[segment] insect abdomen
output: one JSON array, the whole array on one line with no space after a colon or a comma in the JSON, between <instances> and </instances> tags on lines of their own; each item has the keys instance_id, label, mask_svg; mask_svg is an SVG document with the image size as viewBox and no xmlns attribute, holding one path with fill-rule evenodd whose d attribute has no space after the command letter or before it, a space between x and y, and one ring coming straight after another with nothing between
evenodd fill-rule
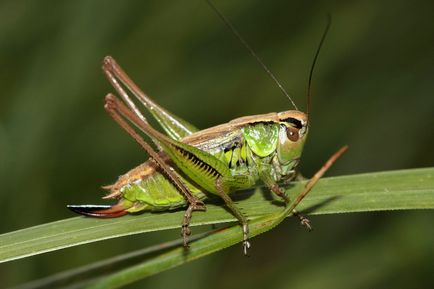
<instances>
[{"instance_id":1,"label":"insect abdomen","mask_svg":"<svg viewBox=\"0 0 434 289\"><path fill-rule=\"evenodd\" d=\"M118 203L113 205L68 205L68 208L75 212L83 215L101 218L110 218L119 217L128 213L136 213L146 211L160 211L171 210L187 206L187 202L184 197L166 177L148 166L151 163L148 162L141 166L142 169L149 169L153 172L140 179L123 185L117 188L109 194L106 198L119 198ZM180 176L180 177L194 195L201 200L206 198L206 195L202 193L199 189Z\"/></svg>"},{"instance_id":2,"label":"insect abdomen","mask_svg":"<svg viewBox=\"0 0 434 289\"><path fill-rule=\"evenodd\" d=\"M159 211L168 210L185 207L187 203L185 198L166 177L156 171L154 174L148 176L143 179L129 184L121 188L122 195L122 199L131 202L132 206L126 211L133 213L133 212L148 211ZM195 187L183 179L183 181L196 196L201 199L205 199L205 195L202 193Z\"/></svg>"}]
</instances>

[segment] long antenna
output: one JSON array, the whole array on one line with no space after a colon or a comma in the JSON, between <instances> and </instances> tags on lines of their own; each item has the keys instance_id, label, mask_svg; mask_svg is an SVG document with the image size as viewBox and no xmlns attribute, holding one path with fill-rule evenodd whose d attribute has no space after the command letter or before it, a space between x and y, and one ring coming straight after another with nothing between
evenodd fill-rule
<instances>
[{"instance_id":1,"label":"long antenna","mask_svg":"<svg viewBox=\"0 0 434 289\"><path fill-rule=\"evenodd\" d=\"M307 97L307 113L308 115L310 110L311 104L311 87L313 74L314 70L317 60L318 56L323 44L327 34L331 25L331 17L329 13L327 13L326 17L327 17L326 21L327 24L320 41L313 60L310 71L309 76L308 84Z\"/></svg>"},{"instance_id":2,"label":"long antenna","mask_svg":"<svg viewBox=\"0 0 434 289\"><path fill-rule=\"evenodd\" d=\"M297 106L276 77L265 64L262 60L255 52L242 36L241 36L237 30L233 25L217 8L213 3L211 0L206 0L208 4L221 19L232 32L239 40L243 45L258 62L262 67L265 71L272 79L277 85L279 88L290 101L296 110L298 110Z\"/></svg>"}]
</instances>

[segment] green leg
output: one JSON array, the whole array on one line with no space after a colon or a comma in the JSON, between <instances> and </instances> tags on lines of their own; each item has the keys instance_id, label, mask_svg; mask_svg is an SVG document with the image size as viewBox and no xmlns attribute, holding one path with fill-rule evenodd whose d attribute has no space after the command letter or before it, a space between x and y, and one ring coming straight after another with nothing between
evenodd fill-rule
<instances>
[{"instance_id":1,"label":"green leg","mask_svg":"<svg viewBox=\"0 0 434 289\"><path fill-rule=\"evenodd\" d=\"M290 199L289 198L285 193L273 179L268 170L261 170L259 176L260 174L260 178L263 182L270 190L271 191L278 196L283 199L283 200L286 204L290 203Z\"/></svg>"},{"instance_id":2,"label":"green leg","mask_svg":"<svg viewBox=\"0 0 434 289\"><path fill-rule=\"evenodd\" d=\"M233 181L228 179L225 183L225 178L218 178L216 182L216 188L219 195L224 201L226 205L233 214L239 221L242 227L243 235L243 252L247 257L247 252L251 245L248 240L249 236L249 232L248 221L246 218L232 200L227 193L229 191L227 183Z\"/></svg>"}]
</instances>

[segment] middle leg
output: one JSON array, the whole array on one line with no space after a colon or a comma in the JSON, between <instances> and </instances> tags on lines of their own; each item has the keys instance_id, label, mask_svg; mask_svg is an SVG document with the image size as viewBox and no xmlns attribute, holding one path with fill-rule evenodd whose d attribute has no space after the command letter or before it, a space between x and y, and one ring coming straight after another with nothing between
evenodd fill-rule
<instances>
[{"instance_id":1,"label":"middle leg","mask_svg":"<svg viewBox=\"0 0 434 289\"><path fill-rule=\"evenodd\" d=\"M225 186L223 178L219 177L216 181L216 188L220 197L223 199L226 205L234 215L239 221L242 226L243 236L243 249L244 255L248 256L247 255L247 251L251 246L250 242L248 241L249 237L249 231L248 222L246 218L239 209L239 208L236 207L234 203L230 197L227 193L227 186Z\"/></svg>"}]
</instances>

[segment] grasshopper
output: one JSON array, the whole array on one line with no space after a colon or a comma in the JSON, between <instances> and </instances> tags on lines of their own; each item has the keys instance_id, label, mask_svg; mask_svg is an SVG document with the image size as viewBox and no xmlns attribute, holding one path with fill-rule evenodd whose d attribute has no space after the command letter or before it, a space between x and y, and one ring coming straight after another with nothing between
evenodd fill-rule
<instances>
[{"instance_id":1,"label":"grasshopper","mask_svg":"<svg viewBox=\"0 0 434 289\"><path fill-rule=\"evenodd\" d=\"M181 234L184 240L184 245L188 247L188 237L191 233L189 226L193 211L206 211L204 201L211 195L216 195L222 199L229 210L238 220L242 227L243 237L243 248L245 255L250 246L248 221L230 197L233 192L252 188L260 181L286 203L291 202L278 183L292 181L297 176L296 171L309 130L308 115L296 109L277 113L269 113L237 118L227 123L199 131L195 126L171 113L156 103L137 86L112 57L108 56L104 59L102 68L108 80L123 100L110 93L105 98L105 108L108 113L149 155L150 159L120 177L114 184L103 187L110 192L103 198L119 200L115 205L68 205L70 209L76 213L99 218L111 218L146 211L165 211L186 208L182 221ZM145 107L161 126L166 135L151 126L130 96L128 91ZM279 83L263 63L223 16L224 20L277 83L281 87ZM294 210L303 225L310 229L310 221ZM152 140L154 147L144 140L140 133L144 134ZM323 40L324 34L314 60L311 72ZM302 194L307 194L308 188Z\"/></svg>"}]
</instances>

